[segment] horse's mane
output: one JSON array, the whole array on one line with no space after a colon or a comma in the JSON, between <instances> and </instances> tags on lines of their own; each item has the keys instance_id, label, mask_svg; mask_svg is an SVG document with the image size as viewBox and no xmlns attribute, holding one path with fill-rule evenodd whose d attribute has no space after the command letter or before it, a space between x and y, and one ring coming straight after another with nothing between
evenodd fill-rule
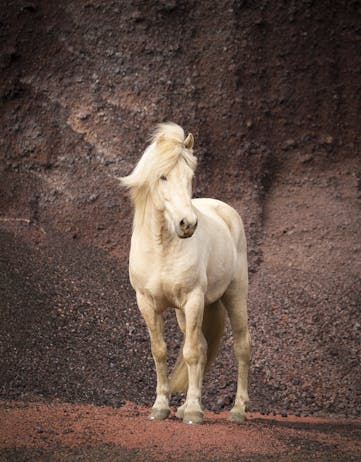
<instances>
[{"instance_id":1,"label":"horse's mane","mask_svg":"<svg viewBox=\"0 0 361 462\"><path fill-rule=\"evenodd\" d=\"M183 158L193 171L195 170L197 161L193 154L193 137L190 133L185 139L184 131L180 126L174 123L169 122L160 124L155 129L150 138L151 144L147 147L137 165L130 175L121 178L121 183L130 190L131 197L136 208L145 203L147 197L159 180L161 175L167 175L177 164Z\"/></svg>"}]
</instances>

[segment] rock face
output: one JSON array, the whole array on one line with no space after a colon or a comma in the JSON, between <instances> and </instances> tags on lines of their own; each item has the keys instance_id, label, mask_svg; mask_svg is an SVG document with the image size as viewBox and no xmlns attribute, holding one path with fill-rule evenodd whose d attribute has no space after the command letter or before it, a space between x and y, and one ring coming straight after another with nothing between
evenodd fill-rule
<instances>
[{"instance_id":1,"label":"rock face","mask_svg":"<svg viewBox=\"0 0 361 462\"><path fill-rule=\"evenodd\" d=\"M249 316L254 348L250 381L251 409L266 412L359 415L360 301L361 297L360 142L360 1L250 1L196 2L190 1L131 2L98 0L30 3L10 0L0 12L0 160L0 397L29 398L36 396L119 405L126 399L148 404L153 400L155 376L145 327L138 313L126 270L131 227L131 208L115 177L129 173L144 148L149 131L158 121L173 120L195 135L199 165L194 187L195 196L214 196L232 204L244 217L249 244L250 279ZM235 371L228 328L223 349L204 386L205 404L214 410L229 406L235 387ZM181 341L170 312L166 319L171 364Z\"/></svg>"}]
</instances>

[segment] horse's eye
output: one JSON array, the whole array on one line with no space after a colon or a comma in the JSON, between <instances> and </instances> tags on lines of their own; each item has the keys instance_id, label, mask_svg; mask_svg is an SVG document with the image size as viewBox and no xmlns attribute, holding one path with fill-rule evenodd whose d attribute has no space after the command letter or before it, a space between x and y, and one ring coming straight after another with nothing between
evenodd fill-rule
<instances>
[{"instance_id":1,"label":"horse's eye","mask_svg":"<svg viewBox=\"0 0 361 462\"><path fill-rule=\"evenodd\" d=\"M167 181L167 177L165 175L161 175L160 178L162 181Z\"/></svg>"}]
</instances>

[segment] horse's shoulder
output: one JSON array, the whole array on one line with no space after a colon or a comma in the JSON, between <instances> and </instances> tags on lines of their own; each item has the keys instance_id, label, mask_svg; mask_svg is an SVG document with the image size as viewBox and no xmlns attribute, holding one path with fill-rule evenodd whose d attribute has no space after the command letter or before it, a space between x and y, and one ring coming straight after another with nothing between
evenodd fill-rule
<instances>
[{"instance_id":1,"label":"horse's shoulder","mask_svg":"<svg viewBox=\"0 0 361 462\"><path fill-rule=\"evenodd\" d=\"M221 219L225 224L229 230L231 234L233 239L239 249L240 243L244 241L243 237L244 233L243 223L241 218L237 211L232 207L224 202L216 199L206 198L201 199L194 199L193 202L196 208L197 208L202 212L210 213L215 215Z\"/></svg>"},{"instance_id":2,"label":"horse's shoulder","mask_svg":"<svg viewBox=\"0 0 361 462\"><path fill-rule=\"evenodd\" d=\"M209 212L214 213L220 217L229 226L234 227L235 225L242 226L242 221L240 216L236 210L232 207L224 202L216 199L206 198L200 199L194 199L192 204L201 211Z\"/></svg>"}]
</instances>

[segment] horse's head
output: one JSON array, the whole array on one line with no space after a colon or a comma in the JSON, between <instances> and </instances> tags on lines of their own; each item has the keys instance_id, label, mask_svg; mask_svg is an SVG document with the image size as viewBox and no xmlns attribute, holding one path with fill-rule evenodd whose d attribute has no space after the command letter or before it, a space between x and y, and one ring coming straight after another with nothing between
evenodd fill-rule
<instances>
[{"instance_id":1,"label":"horse's head","mask_svg":"<svg viewBox=\"0 0 361 462\"><path fill-rule=\"evenodd\" d=\"M162 212L169 230L181 238L188 238L192 236L197 227L198 219L191 201L192 195L192 181L197 162L193 154L194 139L191 133L185 139L183 129L174 123L160 124L152 138L152 143L146 150L132 174L122 179L123 183L130 188L136 209L138 203L145 203L144 197L150 197L157 210Z\"/></svg>"},{"instance_id":2,"label":"horse's head","mask_svg":"<svg viewBox=\"0 0 361 462\"><path fill-rule=\"evenodd\" d=\"M163 209L165 218L169 228L173 231L181 238L187 238L192 236L197 226L198 222L197 216L191 202L192 192L192 181L194 172L185 159L180 157L176 165L169 171L160 174L156 193L158 197L157 203L159 208Z\"/></svg>"}]
</instances>

